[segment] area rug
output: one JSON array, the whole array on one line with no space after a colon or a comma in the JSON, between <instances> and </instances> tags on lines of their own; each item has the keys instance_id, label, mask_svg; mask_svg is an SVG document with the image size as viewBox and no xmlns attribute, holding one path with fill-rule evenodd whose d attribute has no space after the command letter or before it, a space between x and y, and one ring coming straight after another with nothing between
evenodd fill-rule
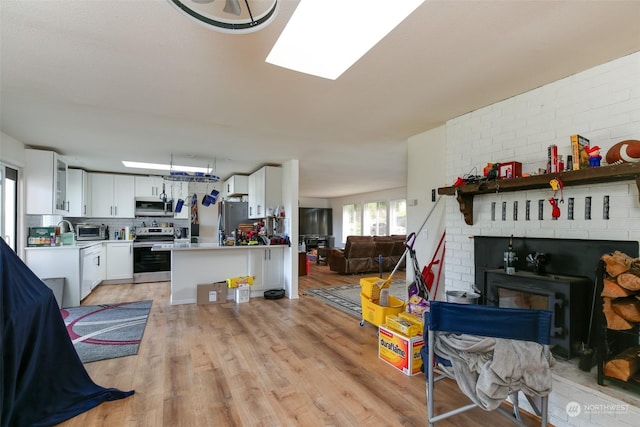
<instances>
[{"instance_id":1,"label":"area rug","mask_svg":"<svg viewBox=\"0 0 640 427\"><path fill-rule=\"evenodd\" d=\"M361 288L360 284L346 285L329 287L315 288L306 290L305 293L311 295L336 308L354 317L361 319L362 315ZM403 280L392 280L389 289L389 294L394 296L399 299L407 301L407 283Z\"/></svg>"},{"instance_id":2,"label":"area rug","mask_svg":"<svg viewBox=\"0 0 640 427\"><path fill-rule=\"evenodd\" d=\"M61 309L61 313L68 332L81 361L85 363L137 354L139 346L144 332L152 301L144 301L92 306L83 306Z\"/></svg>"}]
</instances>

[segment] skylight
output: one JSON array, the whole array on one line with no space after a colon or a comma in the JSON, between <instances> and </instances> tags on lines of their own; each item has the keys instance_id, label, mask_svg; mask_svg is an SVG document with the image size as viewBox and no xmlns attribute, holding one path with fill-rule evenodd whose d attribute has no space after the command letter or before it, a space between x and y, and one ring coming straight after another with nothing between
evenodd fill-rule
<instances>
[{"instance_id":1,"label":"skylight","mask_svg":"<svg viewBox=\"0 0 640 427\"><path fill-rule=\"evenodd\" d=\"M155 170L176 171L196 173L199 172L207 174L211 172L211 168L186 166L165 164L151 163L138 162L130 161L122 161L123 165L130 168L149 169Z\"/></svg>"},{"instance_id":2,"label":"skylight","mask_svg":"<svg viewBox=\"0 0 640 427\"><path fill-rule=\"evenodd\" d=\"M385 0L301 0L283 32L267 57L266 62L282 67L328 79L335 80L357 61L425 1L423 0L400 0L392 2Z\"/></svg>"}]
</instances>

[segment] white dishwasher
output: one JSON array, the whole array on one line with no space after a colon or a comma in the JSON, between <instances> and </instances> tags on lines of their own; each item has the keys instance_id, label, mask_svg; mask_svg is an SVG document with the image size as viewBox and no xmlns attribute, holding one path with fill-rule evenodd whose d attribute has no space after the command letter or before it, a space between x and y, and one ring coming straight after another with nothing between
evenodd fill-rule
<instances>
[{"instance_id":1,"label":"white dishwasher","mask_svg":"<svg viewBox=\"0 0 640 427\"><path fill-rule=\"evenodd\" d=\"M80 250L81 290L80 299L83 299L88 296L92 289L99 284L101 280L102 250L102 244L99 244L85 248Z\"/></svg>"}]
</instances>

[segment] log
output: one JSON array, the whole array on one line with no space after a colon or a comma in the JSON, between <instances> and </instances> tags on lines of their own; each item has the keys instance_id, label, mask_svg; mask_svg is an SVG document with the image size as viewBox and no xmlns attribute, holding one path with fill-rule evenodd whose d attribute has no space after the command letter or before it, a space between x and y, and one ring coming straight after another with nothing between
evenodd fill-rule
<instances>
[{"instance_id":1,"label":"log","mask_svg":"<svg viewBox=\"0 0 640 427\"><path fill-rule=\"evenodd\" d=\"M640 301L632 296L627 298L617 298L612 301L611 306L613 311L619 316L631 323L635 323L640 322Z\"/></svg>"},{"instance_id":2,"label":"log","mask_svg":"<svg viewBox=\"0 0 640 427\"><path fill-rule=\"evenodd\" d=\"M617 284L625 289L632 291L636 291L640 290L640 277L630 272L625 272L618 275L616 279Z\"/></svg>"},{"instance_id":3,"label":"log","mask_svg":"<svg viewBox=\"0 0 640 427\"><path fill-rule=\"evenodd\" d=\"M606 271L610 276L615 277L620 274L629 270L634 259L620 251L615 251L611 254L605 254L600 258L606 263Z\"/></svg>"},{"instance_id":4,"label":"log","mask_svg":"<svg viewBox=\"0 0 640 427\"><path fill-rule=\"evenodd\" d=\"M607 328L614 330L628 330L633 328L633 324L632 324L623 318L613 311L612 306L612 298L605 297L603 300L603 312L605 316L607 323Z\"/></svg>"},{"instance_id":5,"label":"log","mask_svg":"<svg viewBox=\"0 0 640 427\"><path fill-rule=\"evenodd\" d=\"M600 296L614 298L625 297L633 295L633 292L622 287L615 281L608 278L604 278L603 283L603 290Z\"/></svg>"},{"instance_id":6,"label":"log","mask_svg":"<svg viewBox=\"0 0 640 427\"><path fill-rule=\"evenodd\" d=\"M606 363L604 367L604 375L609 377L618 379L623 381L627 381L640 370L640 346L635 346L628 349L617 355Z\"/></svg>"}]
</instances>

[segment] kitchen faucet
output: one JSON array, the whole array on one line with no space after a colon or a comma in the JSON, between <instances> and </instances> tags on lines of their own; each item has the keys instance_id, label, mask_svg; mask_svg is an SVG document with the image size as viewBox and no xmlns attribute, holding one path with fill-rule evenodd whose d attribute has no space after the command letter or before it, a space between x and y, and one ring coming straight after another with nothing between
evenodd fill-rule
<instances>
[{"instance_id":1,"label":"kitchen faucet","mask_svg":"<svg viewBox=\"0 0 640 427\"><path fill-rule=\"evenodd\" d=\"M59 221L57 225L58 226L60 226L60 224L64 223L68 226L69 230L69 232L73 233L75 236L75 232L73 226L70 221L66 220L62 219L64 220Z\"/></svg>"}]
</instances>

